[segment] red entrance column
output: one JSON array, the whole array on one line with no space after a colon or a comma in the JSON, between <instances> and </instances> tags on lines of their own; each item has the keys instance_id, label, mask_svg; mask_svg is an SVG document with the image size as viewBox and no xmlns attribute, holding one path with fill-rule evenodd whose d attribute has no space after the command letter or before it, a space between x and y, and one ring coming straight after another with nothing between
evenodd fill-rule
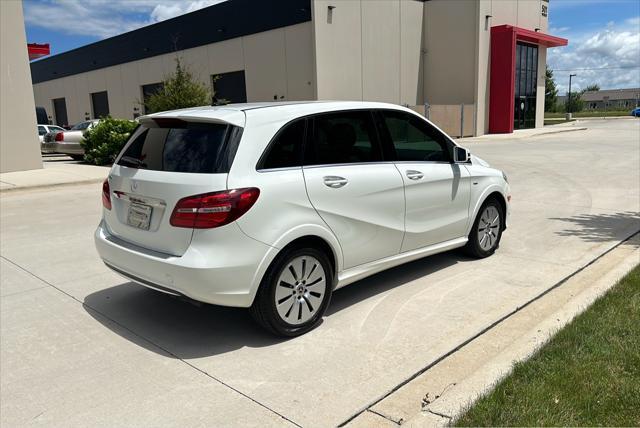
<instances>
[{"instance_id":1,"label":"red entrance column","mask_svg":"<svg viewBox=\"0 0 640 428\"><path fill-rule=\"evenodd\" d=\"M509 25L491 27L490 99L489 124L489 133L513 133L514 119L515 81L515 64L516 42L521 41L548 47L565 46L569 40Z\"/></svg>"}]
</instances>

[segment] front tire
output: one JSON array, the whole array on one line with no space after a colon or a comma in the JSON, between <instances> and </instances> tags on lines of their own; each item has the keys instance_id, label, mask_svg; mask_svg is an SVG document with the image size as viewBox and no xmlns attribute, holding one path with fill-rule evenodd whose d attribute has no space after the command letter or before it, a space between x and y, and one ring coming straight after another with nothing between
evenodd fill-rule
<instances>
[{"instance_id":1,"label":"front tire","mask_svg":"<svg viewBox=\"0 0 640 428\"><path fill-rule=\"evenodd\" d=\"M329 303L333 288L334 277L331 265L326 254L314 248L306 247L292 247L280 253L266 272L250 311L254 319L265 329L276 335L290 337L302 335L314 328L320 323Z\"/></svg>"},{"instance_id":2,"label":"front tire","mask_svg":"<svg viewBox=\"0 0 640 428\"><path fill-rule=\"evenodd\" d=\"M484 258L493 254L499 246L504 225L504 211L501 205L494 197L486 201L480 209L468 237L468 241L464 249L467 254L473 257L480 258Z\"/></svg>"}]
</instances>

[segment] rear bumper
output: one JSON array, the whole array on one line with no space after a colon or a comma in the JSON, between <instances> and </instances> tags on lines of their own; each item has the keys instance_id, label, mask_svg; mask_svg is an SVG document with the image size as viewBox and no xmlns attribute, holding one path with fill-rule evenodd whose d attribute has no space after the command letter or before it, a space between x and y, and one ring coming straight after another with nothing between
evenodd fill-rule
<instances>
[{"instance_id":1,"label":"rear bumper","mask_svg":"<svg viewBox=\"0 0 640 428\"><path fill-rule=\"evenodd\" d=\"M107 266L127 279L152 289L170 294L181 295L197 301L225 306L242 307L251 306L264 271L276 253L274 248L248 237L234 224L227 225L227 239L218 243L198 243L196 236L183 256L175 256L157 252L136 246L110 234L105 224L101 222L96 231L94 237L97 251Z\"/></svg>"},{"instance_id":2,"label":"rear bumper","mask_svg":"<svg viewBox=\"0 0 640 428\"><path fill-rule=\"evenodd\" d=\"M56 153L56 143L54 142L42 142L41 145L41 153L45 153L48 154L52 153Z\"/></svg>"},{"instance_id":3,"label":"rear bumper","mask_svg":"<svg viewBox=\"0 0 640 428\"><path fill-rule=\"evenodd\" d=\"M84 155L84 150L80 144L81 143L67 142L56 142L54 146L55 152L64 154L73 155Z\"/></svg>"}]
</instances>

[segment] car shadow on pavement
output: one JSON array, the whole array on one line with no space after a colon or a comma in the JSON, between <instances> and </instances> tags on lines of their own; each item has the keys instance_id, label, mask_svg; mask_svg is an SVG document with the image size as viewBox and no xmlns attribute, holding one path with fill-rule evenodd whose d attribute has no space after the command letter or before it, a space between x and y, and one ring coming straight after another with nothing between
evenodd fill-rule
<instances>
[{"instance_id":1,"label":"car shadow on pavement","mask_svg":"<svg viewBox=\"0 0 640 428\"><path fill-rule=\"evenodd\" d=\"M198 305L128 282L89 294L84 300L84 308L92 317L117 334L137 345L162 355L188 359L218 355L245 347L257 348L275 345L290 339L276 337L263 330L254 322L246 309L224 307L204 304ZM472 260L456 251L424 258L393 268L357 282L335 292L325 317L329 317L364 300L460 262Z\"/></svg>"},{"instance_id":2,"label":"car shadow on pavement","mask_svg":"<svg viewBox=\"0 0 640 428\"><path fill-rule=\"evenodd\" d=\"M592 242L597 243L611 241L618 241L629 236L621 236L632 224L634 233L640 230L640 213L629 211L624 212L595 214L582 214L565 218L549 218L552 220L570 223L574 227L561 230L556 232L559 236L567 237L576 236L588 242Z\"/></svg>"}]
</instances>

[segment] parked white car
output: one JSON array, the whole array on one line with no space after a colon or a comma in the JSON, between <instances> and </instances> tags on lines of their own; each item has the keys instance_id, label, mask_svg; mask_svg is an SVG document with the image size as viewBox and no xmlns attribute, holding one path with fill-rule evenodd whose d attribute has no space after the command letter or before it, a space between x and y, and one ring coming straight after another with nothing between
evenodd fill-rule
<instances>
[{"instance_id":1,"label":"parked white car","mask_svg":"<svg viewBox=\"0 0 640 428\"><path fill-rule=\"evenodd\" d=\"M100 122L99 118L75 124L70 130L64 130L60 132L50 132L45 134L43 143L42 144L42 150L47 150L47 153L58 153L65 154L76 160L81 160L84 155L84 150L80 144L85 132L92 128Z\"/></svg>"},{"instance_id":2,"label":"parked white car","mask_svg":"<svg viewBox=\"0 0 640 428\"><path fill-rule=\"evenodd\" d=\"M53 133L60 132L64 131L64 128L55 125L43 124L38 124L37 126L38 132L38 136L41 147L41 153L53 153L53 151L49 149L45 149L43 145L43 141L45 134L49 133L49 132Z\"/></svg>"},{"instance_id":3,"label":"parked white car","mask_svg":"<svg viewBox=\"0 0 640 428\"><path fill-rule=\"evenodd\" d=\"M130 280L159 291L213 304L250 308L255 319L270 332L286 336L300 335L319 324L333 290L402 263L463 246L473 257L489 257L498 247L509 213L510 190L504 173L470 154L427 120L407 108L383 103L353 102L243 104L186 109L144 116L116 161L103 185L103 218L95 233L96 248L107 266Z\"/></svg>"}]
</instances>

